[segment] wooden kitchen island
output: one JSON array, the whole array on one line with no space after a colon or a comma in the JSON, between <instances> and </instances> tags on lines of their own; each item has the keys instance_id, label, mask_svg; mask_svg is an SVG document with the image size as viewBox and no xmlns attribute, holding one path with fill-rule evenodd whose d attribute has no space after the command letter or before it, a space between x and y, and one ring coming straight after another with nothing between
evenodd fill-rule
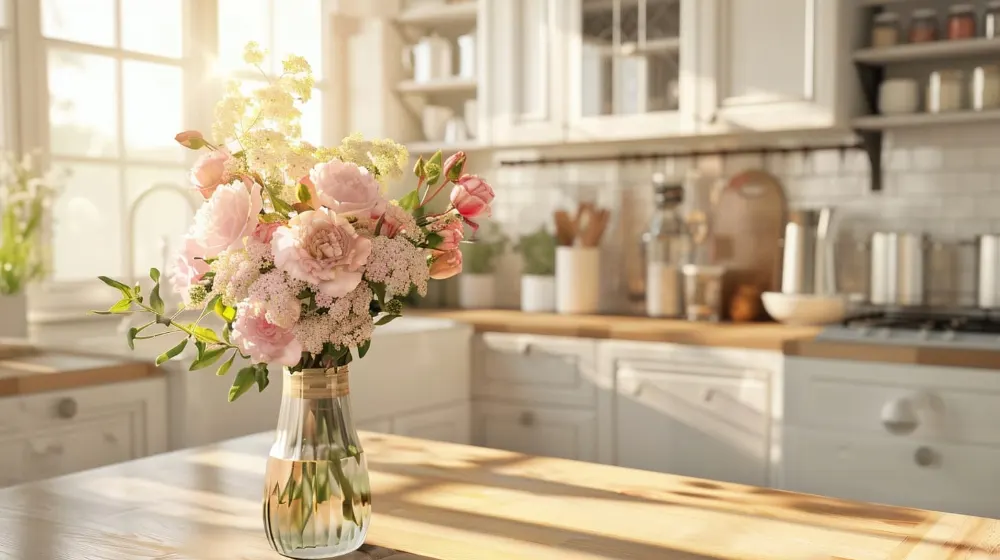
<instances>
[{"instance_id":1,"label":"wooden kitchen island","mask_svg":"<svg viewBox=\"0 0 1000 560\"><path fill-rule=\"evenodd\" d=\"M375 512L368 543L407 554L368 547L354 560L431 558L438 560L595 559L704 560L731 559L875 559L988 558L1000 553L1000 521L911 509L875 505L556 459L540 458L502 451L368 433L362 436L371 471ZM261 485L271 434L261 434L209 446L157 456L41 482L0 490L0 558L7 560L134 560L138 559L257 560L280 558L268 548L261 526Z\"/></svg>"}]
</instances>

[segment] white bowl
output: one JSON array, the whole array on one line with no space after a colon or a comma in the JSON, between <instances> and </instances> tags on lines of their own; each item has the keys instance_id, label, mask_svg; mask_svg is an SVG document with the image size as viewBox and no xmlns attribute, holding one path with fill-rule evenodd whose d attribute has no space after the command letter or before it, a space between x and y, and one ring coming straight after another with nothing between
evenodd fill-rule
<instances>
[{"instance_id":1,"label":"white bowl","mask_svg":"<svg viewBox=\"0 0 1000 560\"><path fill-rule=\"evenodd\" d=\"M847 297L839 295L823 295L789 294L778 292L766 292L762 294L763 307L773 319L786 324L803 326L810 325L821 325L839 322L843 320L847 313Z\"/></svg>"}]
</instances>

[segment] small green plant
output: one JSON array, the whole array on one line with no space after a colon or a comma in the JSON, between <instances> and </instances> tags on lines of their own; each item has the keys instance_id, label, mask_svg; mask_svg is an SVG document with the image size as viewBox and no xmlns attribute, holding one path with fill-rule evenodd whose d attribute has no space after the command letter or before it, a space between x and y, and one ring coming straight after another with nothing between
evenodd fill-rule
<instances>
[{"instance_id":1,"label":"small green plant","mask_svg":"<svg viewBox=\"0 0 1000 560\"><path fill-rule=\"evenodd\" d=\"M18 160L13 154L8 154L0 162L0 296L21 293L28 284L45 277L48 255L41 240L41 229L52 199L55 194L58 177L54 174L42 174L36 167L34 158L29 154Z\"/></svg>"},{"instance_id":2,"label":"small green plant","mask_svg":"<svg viewBox=\"0 0 1000 560\"><path fill-rule=\"evenodd\" d=\"M508 239L500 230L500 228L491 222L483 223L479 231L469 241L461 243L461 250L463 258L463 271L472 274L492 274L495 270L495 264L496 258L503 254L508 244Z\"/></svg>"},{"instance_id":3,"label":"small green plant","mask_svg":"<svg viewBox=\"0 0 1000 560\"><path fill-rule=\"evenodd\" d=\"M556 238L543 226L537 231L528 235L521 236L518 245L514 248L522 255L525 275L552 276L555 272Z\"/></svg>"}]
</instances>

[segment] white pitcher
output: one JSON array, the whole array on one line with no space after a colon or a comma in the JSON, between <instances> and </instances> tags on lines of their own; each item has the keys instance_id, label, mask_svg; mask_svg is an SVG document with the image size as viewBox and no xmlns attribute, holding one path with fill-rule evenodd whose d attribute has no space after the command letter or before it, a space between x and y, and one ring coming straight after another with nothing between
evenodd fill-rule
<instances>
[{"instance_id":1,"label":"white pitcher","mask_svg":"<svg viewBox=\"0 0 1000 560\"><path fill-rule=\"evenodd\" d=\"M417 44L407 47L404 51L403 63L407 70L412 71L414 82L429 82L451 77L452 73L452 47L448 40L437 35L433 35L422 38Z\"/></svg>"},{"instance_id":2,"label":"white pitcher","mask_svg":"<svg viewBox=\"0 0 1000 560\"><path fill-rule=\"evenodd\" d=\"M476 79L476 36L473 32L459 37L457 40L459 51L459 68L458 77L465 79Z\"/></svg>"}]
</instances>

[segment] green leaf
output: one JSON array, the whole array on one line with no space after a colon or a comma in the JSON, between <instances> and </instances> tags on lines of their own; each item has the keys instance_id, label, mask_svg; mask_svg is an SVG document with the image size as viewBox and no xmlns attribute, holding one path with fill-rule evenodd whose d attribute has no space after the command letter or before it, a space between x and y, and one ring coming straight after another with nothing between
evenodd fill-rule
<instances>
[{"instance_id":1,"label":"green leaf","mask_svg":"<svg viewBox=\"0 0 1000 560\"><path fill-rule=\"evenodd\" d=\"M119 301L110 308L108 312L115 314L119 314L126 313L130 312L132 303L130 298L124 298Z\"/></svg>"},{"instance_id":2,"label":"green leaf","mask_svg":"<svg viewBox=\"0 0 1000 560\"><path fill-rule=\"evenodd\" d=\"M286 218L281 214L271 212L273 213L266 213L259 216L258 217L259 222L264 223L275 223L284 221Z\"/></svg>"},{"instance_id":3,"label":"green leaf","mask_svg":"<svg viewBox=\"0 0 1000 560\"><path fill-rule=\"evenodd\" d=\"M223 340L227 343L231 343L231 338L230 340L231 332L231 325L227 324L223 326L222 334Z\"/></svg>"},{"instance_id":4,"label":"green leaf","mask_svg":"<svg viewBox=\"0 0 1000 560\"><path fill-rule=\"evenodd\" d=\"M236 356L236 352L234 352L228 360L221 365L218 369L216 373L217 376L223 376L227 374L233 363Z\"/></svg>"},{"instance_id":5,"label":"green leaf","mask_svg":"<svg viewBox=\"0 0 1000 560\"><path fill-rule=\"evenodd\" d=\"M156 358L155 364L159 366L180 354L184 350L189 340L186 338L179 343Z\"/></svg>"},{"instance_id":6,"label":"green leaf","mask_svg":"<svg viewBox=\"0 0 1000 560\"><path fill-rule=\"evenodd\" d=\"M398 201L400 207L406 211L411 212L418 207L420 202L418 190L413 190Z\"/></svg>"},{"instance_id":7,"label":"green leaf","mask_svg":"<svg viewBox=\"0 0 1000 560\"><path fill-rule=\"evenodd\" d=\"M440 234L431 232L426 237L427 248L433 249L439 245L443 239L443 238Z\"/></svg>"},{"instance_id":8,"label":"green leaf","mask_svg":"<svg viewBox=\"0 0 1000 560\"><path fill-rule=\"evenodd\" d=\"M385 325L396 319L400 317L400 315L388 314L379 319L374 325L379 326Z\"/></svg>"},{"instance_id":9,"label":"green leaf","mask_svg":"<svg viewBox=\"0 0 1000 560\"><path fill-rule=\"evenodd\" d=\"M206 344L199 340L195 340L195 344L197 351L197 359L201 359L206 349Z\"/></svg>"},{"instance_id":10,"label":"green leaf","mask_svg":"<svg viewBox=\"0 0 1000 560\"><path fill-rule=\"evenodd\" d=\"M258 386L258 391L261 392L267 387L269 383L268 374L268 370L266 364L258 364L256 368L255 376L255 380Z\"/></svg>"},{"instance_id":11,"label":"green leaf","mask_svg":"<svg viewBox=\"0 0 1000 560\"><path fill-rule=\"evenodd\" d=\"M182 326L187 330L198 340L210 344L221 344L222 342L212 329L191 323Z\"/></svg>"},{"instance_id":12,"label":"green leaf","mask_svg":"<svg viewBox=\"0 0 1000 560\"><path fill-rule=\"evenodd\" d=\"M127 333L127 343L130 349L134 351L134 341L136 337L140 330L135 327L131 327Z\"/></svg>"},{"instance_id":13,"label":"green leaf","mask_svg":"<svg viewBox=\"0 0 1000 560\"><path fill-rule=\"evenodd\" d=\"M213 307L216 314L221 318L228 323L230 323L235 319L236 313L236 309L223 304L221 298L216 300Z\"/></svg>"},{"instance_id":14,"label":"green leaf","mask_svg":"<svg viewBox=\"0 0 1000 560\"><path fill-rule=\"evenodd\" d=\"M296 194L297 200L302 203L307 204L311 201L311 194L307 186L300 183L297 189Z\"/></svg>"},{"instance_id":15,"label":"green leaf","mask_svg":"<svg viewBox=\"0 0 1000 560\"><path fill-rule=\"evenodd\" d=\"M114 288L119 290L125 298L132 298L133 296L132 290L126 285L120 282L105 276L100 276L97 278L107 285Z\"/></svg>"},{"instance_id":16,"label":"green leaf","mask_svg":"<svg viewBox=\"0 0 1000 560\"><path fill-rule=\"evenodd\" d=\"M218 347L220 348L203 351L201 356L196 359L190 366L189 371L195 371L209 367L217 362L225 353L229 349L226 347Z\"/></svg>"},{"instance_id":17,"label":"green leaf","mask_svg":"<svg viewBox=\"0 0 1000 560\"><path fill-rule=\"evenodd\" d=\"M380 306L384 308L385 304L386 287L384 283L376 283L372 282L374 283L370 283L370 287L375 295Z\"/></svg>"},{"instance_id":18,"label":"green leaf","mask_svg":"<svg viewBox=\"0 0 1000 560\"><path fill-rule=\"evenodd\" d=\"M414 167L413 171L414 175L418 178L423 178L425 175L425 168L424 170L425 163L421 155L417 160Z\"/></svg>"},{"instance_id":19,"label":"green leaf","mask_svg":"<svg viewBox=\"0 0 1000 560\"><path fill-rule=\"evenodd\" d=\"M151 292L149 298L149 302L150 306L157 315L163 315L165 310L165 305L159 293L160 286L156 283Z\"/></svg>"},{"instance_id":20,"label":"green leaf","mask_svg":"<svg viewBox=\"0 0 1000 560\"><path fill-rule=\"evenodd\" d=\"M359 358L364 358L370 348L371 344L371 339L369 339L357 347L358 349L358 354Z\"/></svg>"},{"instance_id":21,"label":"green leaf","mask_svg":"<svg viewBox=\"0 0 1000 560\"><path fill-rule=\"evenodd\" d=\"M149 272L150 277L155 283L159 283L160 279L160 271L156 268L151 268Z\"/></svg>"},{"instance_id":22,"label":"green leaf","mask_svg":"<svg viewBox=\"0 0 1000 560\"><path fill-rule=\"evenodd\" d=\"M256 368L252 366L242 369L238 372L230 389L227 401L232 402L248 391L254 384L256 377Z\"/></svg>"}]
</instances>

